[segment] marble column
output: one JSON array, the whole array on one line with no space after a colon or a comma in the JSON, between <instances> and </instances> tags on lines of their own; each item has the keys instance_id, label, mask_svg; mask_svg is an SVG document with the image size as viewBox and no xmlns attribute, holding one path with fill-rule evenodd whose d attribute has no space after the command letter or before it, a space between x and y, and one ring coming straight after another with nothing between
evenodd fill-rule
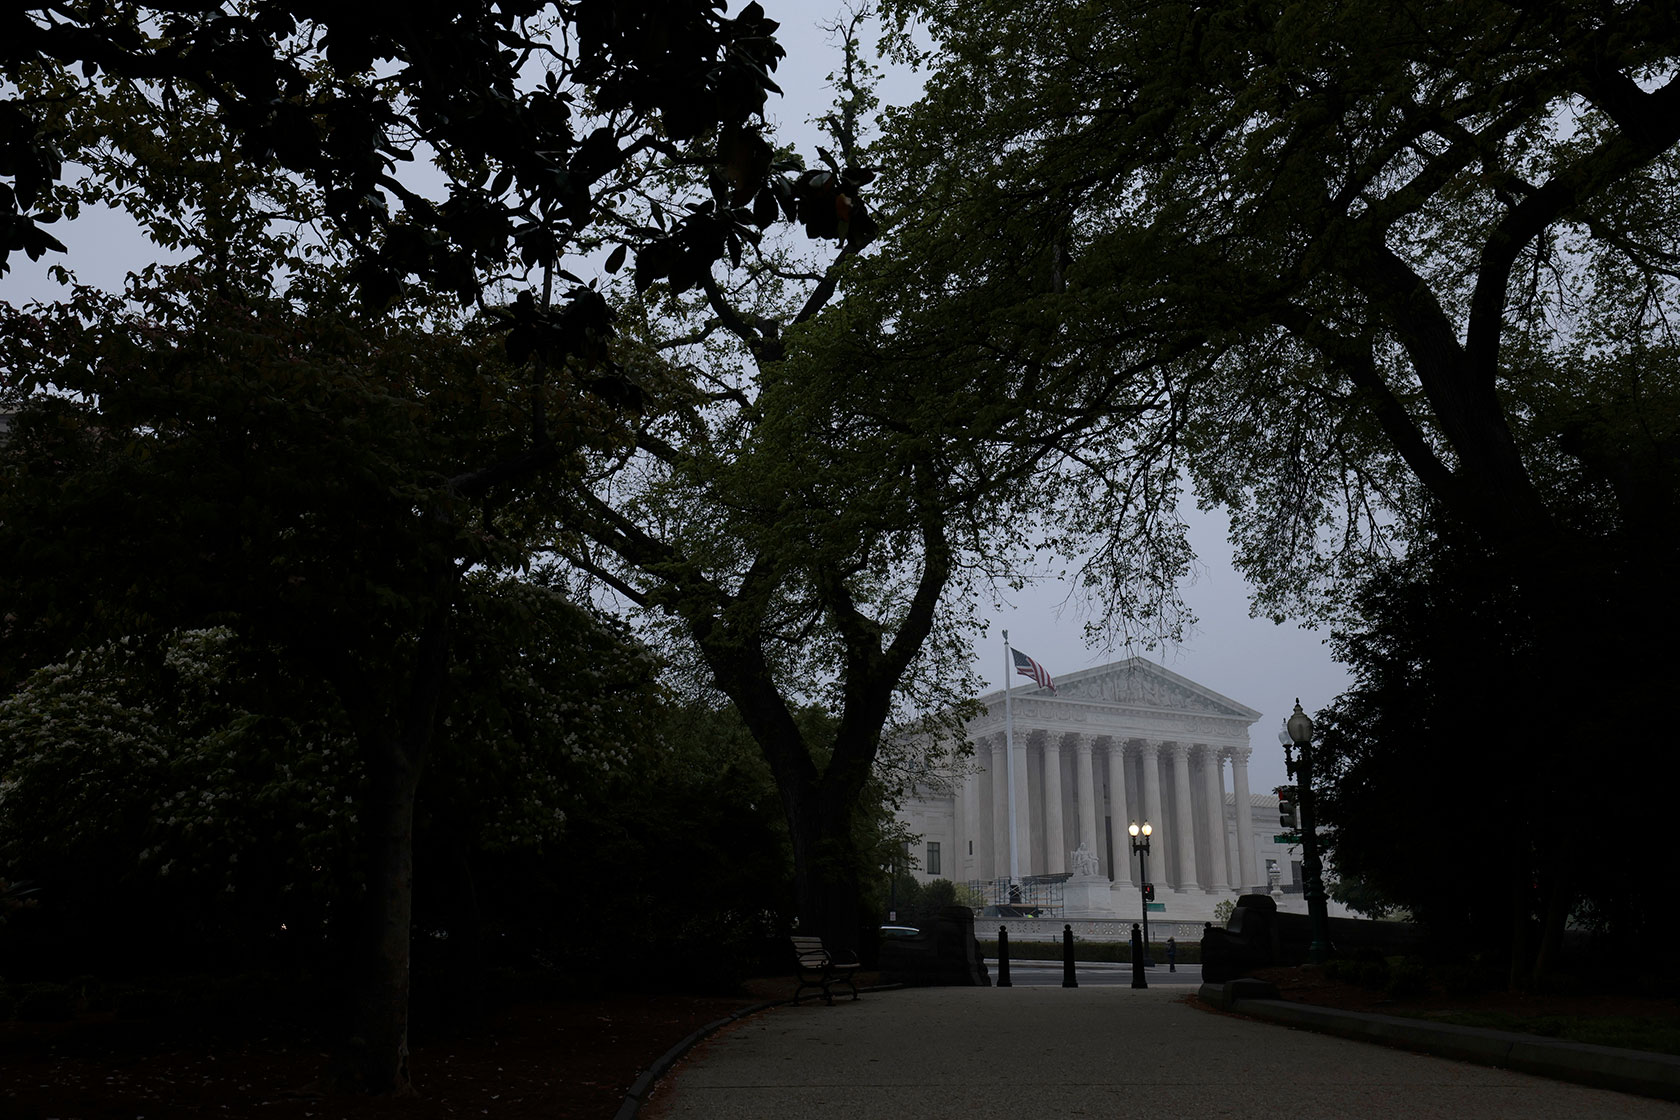
<instances>
[{"instance_id":1,"label":"marble column","mask_svg":"<svg viewBox=\"0 0 1680 1120\"><path fill-rule=\"evenodd\" d=\"M942 845L940 877L960 883L965 877L962 869L966 845L965 841L969 831L966 816L962 786L958 785L952 789L952 831L948 842Z\"/></svg>"},{"instance_id":2,"label":"marble column","mask_svg":"<svg viewBox=\"0 0 1680 1120\"><path fill-rule=\"evenodd\" d=\"M1127 785L1125 773L1124 739L1112 738L1106 751L1111 825L1113 831L1114 857L1120 866L1112 869L1112 877L1117 882L1135 882L1135 861L1130 860L1129 835L1126 830L1130 822L1127 811Z\"/></svg>"},{"instance_id":3,"label":"marble column","mask_svg":"<svg viewBox=\"0 0 1680 1120\"><path fill-rule=\"evenodd\" d=\"M1074 737L1076 761L1076 776L1079 832L1078 843L1095 852L1101 852L1097 837L1097 801L1092 767L1093 755L1093 742L1090 735L1078 734Z\"/></svg>"},{"instance_id":4,"label":"marble column","mask_svg":"<svg viewBox=\"0 0 1680 1120\"><path fill-rule=\"evenodd\" d=\"M1179 879L1172 884L1176 893L1184 893L1196 884L1196 842L1194 833L1189 772L1189 744L1180 740L1171 746L1175 819L1174 824L1174 838L1178 856Z\"/></svg>"},{"instance_id":5,"label":"marble column","mask_svg":"<svg viewBox=\"0 0 1680 1120\"><path fill-rule=\"evenodd\" d=\"M1200 749L1206 809L1205 818L1209 872L1209 879L1205 886L1209 893L1216 893L1229 889L1229 879L1225 854L1226 844L1220 774L1222 765L1217 747L1205 745Z\"/></svg>"},{"instance_id":6,"label":"marble column","mask_svg":"<svg viewBox=\"0 0 1680 1120\"><path fill-rule=\"evenodd\" d=\"M1152 824L1153 832L1148 860L1149 881L1161 884L1164 889L1168 881L1169 858L1174 846L1168 834L1163 813L1160 783L1159 753L1162 745L1159 741L1145 740L1142 746L1140 759L1143 776L1144 804L1144 819Z\"/></svg>"},{"instance_id":7,"label":"marble column","mask_svg":"<svg viewBox=\"0 0 1680 1120\"><path fill-rule=\"evenodd\" d=\"M1233 876L1239 890L1266 883L1266 879L1257 867L1248 775L1248 760L1252 751L1251 746L1232 747L1233 789L1236 813L1236 828L1238 847L1239 874Z\"/></svg>"},{"instance_id":8,"label":"marble column","mask_svg":"<svg viewBox=\"0 0 1680 1120\"><path fill-rule=\"evenodd\" d=\"M982 858L988 852L989 832L981 818L980 807L980 775L972 771L966 775L962 790L962 811L966 835L960 839L965 849L959 853L959 865L962 880L977 880L985 877L982 867Z\"/></svg>"},{"instance_id":9,"label":"marble column","mask_svg":"<svg viewBox=\"0 0 1680 1120\"><path fill-rule=\"evenodd\" d=\"M990 747L991 753L992 798L993 879L1004 879L1008 877L1010 864L1009 845L1009 816L1007 760L1005 738L1001 733L991 737Z\"/></svg>"},{"instance_id":10,"label":"marble column","mask_svg":"<svg viewBox=\"0 0 1680 1120\"><path fill-rule=\"evenodd\" d=\"M1016 845L1019 875L1023 877L1033 873L1035 866L1033 853L1031 800L1029 796L1028 741L1032 733L1017 726L1014 733L1013 768Z\"/></svg>"},{"instance_id":11,"label":"marble column","mask_svg":"<svg viewBox=\"0 0 1680 1120\"><path fill-rule=\"evenodd\" d=\"M1045 873L1058 874L1068 870L1063 811L1061 750L1059 733L1047 731L1042 754L1043 768L1044 836L1045 850L1042 865Z\"/></svg>"},{"instance_id":12,"label":"marble column","mask_svg":"<svg viewBox=\"0 0 1680 1120\"><path fill-rule=\"evenodd\" d=\"M1240 892L1243 884L1238 873L1239 863L1234 830L1230 826L1230 819L1225 816L1224 809L1227 791L1225 763L1230 756L1229 748L1217 749L1219 760L1218 780L1220 813L1222 836L1229 881L1233 890Z\"/></svg>"}]
</instances>

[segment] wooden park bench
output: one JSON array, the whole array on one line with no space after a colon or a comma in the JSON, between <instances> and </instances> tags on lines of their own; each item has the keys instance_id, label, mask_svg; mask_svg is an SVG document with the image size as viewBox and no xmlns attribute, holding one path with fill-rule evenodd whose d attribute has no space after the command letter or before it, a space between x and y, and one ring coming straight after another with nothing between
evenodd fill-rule
<instances>
[{"instance_id":1,"label":"wooden park bench","mask_svg":"<svg viewBox=\"0 0 1680 1120\"><path fill-rule=\"evenodd\" d=\"M848 963L836 961L833 956L823 945L819 936L792 936L791 941L796 955L798 983L794 1001L797 1006L804 988L820 989L829 1005L833 1003L831 986L843 983L851 989L854 1001L859 997L854 980L861 964L854 962Z\"/></svg>"}]
</instances>

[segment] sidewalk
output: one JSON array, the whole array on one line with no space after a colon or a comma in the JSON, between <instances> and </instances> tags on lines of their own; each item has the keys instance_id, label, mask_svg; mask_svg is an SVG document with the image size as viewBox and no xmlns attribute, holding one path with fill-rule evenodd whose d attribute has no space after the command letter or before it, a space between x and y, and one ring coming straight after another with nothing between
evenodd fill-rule
<instances>
[{"instance_id":1,"label":"sidewalk","mask_svg":"<svg viewBox=\"0 0 1680 1120\"><path fill-rule=\"evenodd\" d=\"M1680 1108L1670 1103L1328 1036L1187 1006L1184 987L1096 987L932 988L869 993L857 1002L779 1006L733 1023L695 1048L667 1074L640 1113L641 1120L763 1120L894 1117L1207 1117L1287 1114L1293 1119L1364 1117L1676 1118Z\"/></svg>"}]
</instances>

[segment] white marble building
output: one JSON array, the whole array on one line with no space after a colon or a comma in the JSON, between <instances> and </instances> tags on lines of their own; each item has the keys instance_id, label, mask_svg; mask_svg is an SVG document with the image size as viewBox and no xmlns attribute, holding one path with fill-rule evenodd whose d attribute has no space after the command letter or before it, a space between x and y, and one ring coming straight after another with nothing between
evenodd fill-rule
<instances>
[{"instance_id":1,"label":"white marble building","mask_svg":"<svg viewBox=\"0 0 1680 1120\"><path fill-rule=\"evenodd\" d=\"M1261 713L1142 658L1134 658L1060 677L1055 692L1025 684L1012 691L1016 859L1021 877L1078 872L1072 852L1095 853L1094 875L1073 875L1066 883L1066 917L1124 917L1141 913L1139 861L1130 853L1128 822L1148 820L1154 828L1147 871L1166 914L1191 918L1209 917L1219 901L1241 893L1298 884L1300 851L1273 839L1280 832L1277 799L1270 791L1257 795L1248 786L1249 730ZM917 835L918 878L990 883L1010 876L1009 814L1004 695L1000 691L980 698L986 712L967 727L976 751L962 772L930 784L902 807L899 818Z\"/></svg>"}]
</instances>

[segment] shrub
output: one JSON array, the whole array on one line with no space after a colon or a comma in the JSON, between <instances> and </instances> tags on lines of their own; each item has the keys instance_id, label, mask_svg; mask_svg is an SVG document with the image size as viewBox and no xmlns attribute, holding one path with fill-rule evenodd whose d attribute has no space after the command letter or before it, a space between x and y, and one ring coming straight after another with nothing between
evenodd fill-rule
<instances>
[{"instance_id":1,"label":"shrub","mask_svg":"<svg viewBox=\"0 0 1680 1120\"><path fill-rule=\"evenodd\" d=\"M1413 957L1397 958L1389 967L1387 981L1384 991L1391 998L1405 998L1424 994L1428 987L1428 976L1426 967L1422 961Z\"/></svg>"},{"instance_id":2,"label":"shrub","mask_svg":"<svg viewBox=\"0 0 1680 1120\"><path fill-rule=\"evenodd\" d=\"M113 993L113 1005L119 1020L150 1020L168 1017L180 1003L178 995L159 987L149 986L121 986Z\"/></svg>"},{"instance_id":3,"label":"shrub","mask_svg":"<svg viewBox=\"0 0 1680 1120\"><path fill-rule=\"evenodd\" d=\"M1447 993L1460 996L1478 993L1486 989L1488 980L1484 962L1478 957L1442 965L1436 971L1439 982Z\"/></svg>"},{"instance_id":4,"label":"shrub","mask_svg":"<svg viewBox=\"0 0 1680 1120\"><path fill-rule=\"evenodd\" d=\"M26 986L17 1001L16 1016L20 1021L33 1022L63 1022L73 1018L76 1010L76 1002L73 992L66 985L38 983Z\"/></svg>"},{"instance_id":5,"label":"shrub","mask_svg":"<svg viewBox=\"0 0 1680 1120\"><path fill-rule=\"evenodd\" d=\"M1386 961L1375 961L1359 963L1356 983L1365 988L1372 990L1385 990L1389 981L1389 968Z\"/></svg>"},{"instance_id":6,"label":"shrub","mask_svg":"<svg viewBox=\"0 0 1680 1120\"><path fill-rule=\"evenodd\" d=\"M98 978L90 975L82 975L68 981L66 985L70 991L73 1002L79 1009L94 1012L111 1010L112 1005L112 997L107 984Z\"/></svg>"}]
</instances>

